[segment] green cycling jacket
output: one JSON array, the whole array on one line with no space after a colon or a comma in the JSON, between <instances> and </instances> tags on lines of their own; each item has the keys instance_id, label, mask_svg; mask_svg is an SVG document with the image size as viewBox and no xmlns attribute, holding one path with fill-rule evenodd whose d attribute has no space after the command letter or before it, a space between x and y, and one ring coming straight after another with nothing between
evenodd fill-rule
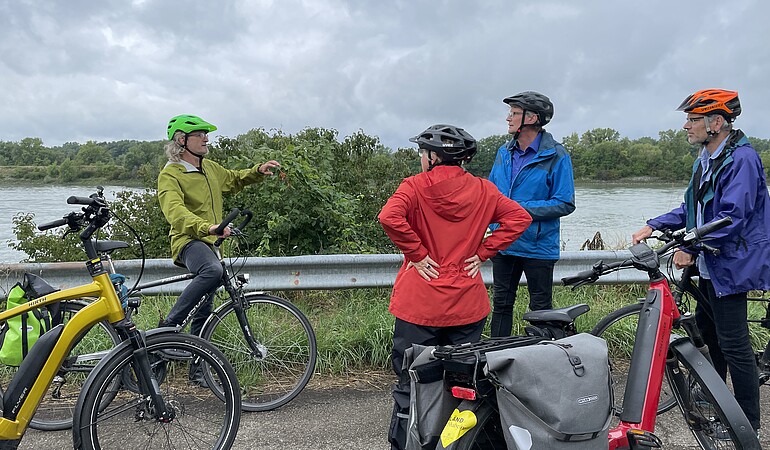
<instances>
[{"instance_id":1,"label":"green cycling jacket","mask_svg":"<svg viewBox=\"0 0 770 450\"><path fill-rule=\"evenodd\" d=\"M218 225L224 219L222 193L227 192L238 192L248 185L262 180L264 176L258 172L259 165L243 170L230 170L209 159L202 159L201 170L184 161L167 163L160 173L158 179L158 197L161 209L170 226L171 256L175 263L179 264L178 256L185 245L194 240L200 240L210 244L214 243L217 237L208 233L211 225Z\"/></svg>"}]
</instances>

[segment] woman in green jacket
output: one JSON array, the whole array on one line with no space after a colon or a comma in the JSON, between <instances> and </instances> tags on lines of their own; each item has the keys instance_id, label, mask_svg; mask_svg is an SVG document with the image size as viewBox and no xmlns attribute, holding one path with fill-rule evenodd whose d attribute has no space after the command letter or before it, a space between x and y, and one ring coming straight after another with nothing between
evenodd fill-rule
<instances>
[{"instance_id":1,"label":"woman in green jacket","mask_svg":"<svg viewBox=\"0 0 770 450\"><path fill-rule=\"evenodd\" d=\"M277 161L272 160L245 170L230 170L204 157L208 152L208 133L218 129L213 125L192 114L172 117L168 125L168 137L170 142L164 146L168 161L158 176L158 196L161 209L170 226L171 253L175 264L185 267L196 276L181 294L165 320L161 321L160 326L177 326L182 323L196 303L205 295L216 289L222 277L222 268L219 260L211 247L217 238L215 230L224 217L222 194L226 192L238 192L246 186L260 181L266 176L274 175L271 169L281 167ZM212 306L210 301L198 311L192 321L191 333L198 335L206 319L211 312ZM229 228L224 230L222 237L230 236Z\"/></svg>"}]
</instances>

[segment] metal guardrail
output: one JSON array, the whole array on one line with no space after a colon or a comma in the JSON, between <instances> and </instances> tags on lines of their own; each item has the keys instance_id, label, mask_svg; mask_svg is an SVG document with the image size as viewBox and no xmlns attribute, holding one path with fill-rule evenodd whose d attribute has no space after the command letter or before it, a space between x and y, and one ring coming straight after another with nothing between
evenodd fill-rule
<instances>
[{"instance_id":1,"label":"metal guardrail","mask_svg":"<svg viewBox=\"0 0 770 450\"><path fill-rule=\"evenodd\" d=\"M249 290L318 290L385 287L392 287L398 270L403 262L403 254L337 254L284 257L250 257L232 261L238 272L250 274ZM0 296L4 297L6 293L17 281L21 280L24 272L30 272L42 276L52 286L63 288L86 283L89 279L83 262L67 262L63 263L34 263L0 264ZM562 277L575 274L590 267L599 260L609 263L628 259L631 253L626 250L613 251L584 251L562 252L560 261L555 265L554 283L560 286ZM141 282L145 283L167 277L184 274L183 269L175 266L170 259L147 260ZM645 283L649 281L645 273L634 270L624 270L602 277L598 283L604 284L622 284ZM141 266L141 260L115 260L116 270L128 277L127 286L133 286ZM180 282L173 284L142 290L146 294L179 294L189 282ZM486 261L482 267L481 273L486 285L492 285L492 261Z\"/></svg>"}]
</instances>

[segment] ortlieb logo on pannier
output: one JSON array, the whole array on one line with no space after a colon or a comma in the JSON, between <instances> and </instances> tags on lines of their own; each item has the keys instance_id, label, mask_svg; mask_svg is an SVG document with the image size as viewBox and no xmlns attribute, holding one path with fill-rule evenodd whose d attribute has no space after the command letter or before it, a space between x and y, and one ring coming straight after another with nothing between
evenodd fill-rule
<instances>
[{"instance_id":1,"label":"ortlieb logo on pannier","mask_svg":"<svg viewBox=\"0 0 770 450\"><path fill-rule=\"evenodd\" d=\"M52 322L50 311L46 307L41 307L9 319L0 326L0 363L11 366L19 366L39 337L51 328ZM41 278L29 273L25 273L23 283L17 283L9 292L6 303L6 309L11 309L31 300L57 291Z\"/></svg>"},{"instance_id":2,"label":"ortlieb logo on pannier","mask_svg":"<svg viewBox=\"0 0 770 450\"><path fill-rule=\"evenodd\" d=\"M544 341L536 345L490 352L486 354L488 375L496 380L498 405L505 438L508 449L524 450L535 449L606 449L613 402L606 341L586 333L552 341Z\"/></svg>"}]
</instances>

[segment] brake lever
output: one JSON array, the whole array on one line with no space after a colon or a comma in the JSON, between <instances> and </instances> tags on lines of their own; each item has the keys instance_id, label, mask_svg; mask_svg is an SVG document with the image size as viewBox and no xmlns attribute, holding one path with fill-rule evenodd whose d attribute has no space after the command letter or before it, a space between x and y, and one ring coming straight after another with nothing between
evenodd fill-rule
<instances>
[{"instance_id":1,"label":"brake lever","mask_svg":"<svg viewBox=\"0 0 770 450\"><path fill-rule=\"evenodd\" d=\"M715 256L717 256L721 253L720 249L713 247L709 246L709 245L702 242L698 246L703 250L708 252Z\"/></svg>"}]
</instances>

